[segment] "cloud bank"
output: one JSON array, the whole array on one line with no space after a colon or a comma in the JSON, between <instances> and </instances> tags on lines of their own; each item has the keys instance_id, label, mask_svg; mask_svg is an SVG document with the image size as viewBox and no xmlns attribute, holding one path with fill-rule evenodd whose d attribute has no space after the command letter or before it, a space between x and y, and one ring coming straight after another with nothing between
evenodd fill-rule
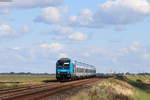
<instances>
[{"instance_id":1,"label":"cloud bank","mask_svg":"<svg viewBox=\"0 0 150 100\"><path fill-rule=\"evenodd\" d=\"M105 26L116 25L124 25L138 22L145 19L146 17L150 15L150 3L146 0L107 0L106 2L99 4L98 10L94 12L89 9L83 9L79 14L74 16L70 16L69 20L70 24L76 26L93 27L100 28Z\"/></svg>"}]
</instances>

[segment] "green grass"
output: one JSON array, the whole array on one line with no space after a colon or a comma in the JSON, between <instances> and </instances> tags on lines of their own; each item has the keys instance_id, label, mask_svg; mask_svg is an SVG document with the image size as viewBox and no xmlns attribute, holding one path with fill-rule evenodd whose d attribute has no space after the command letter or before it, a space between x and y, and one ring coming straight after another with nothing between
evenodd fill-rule
<instances>
[{"instance_id":1,"label":"green grass","mask_svg":"<svg viewBox=\"0 0 150 100\"><path fill-rule=\"evenodd\" d=\"M136 75L134 76L127 76L127 78L133 81L136 81L138 79L142 80L143 82L150 83L150 76L146 75Z\"/></svg>"},{"instance_id":2,"label":"green grass","mask_svg":"<svg viewBox=\"0 0 150 100\"><path fill-rule=\"evenodd\" d=\"M37 84L41 84L47 82L51 80L55 80L55 75L0 75L0 86L1 90L3 88L11 88L21 86L32 85Z\"/></svg>"},{"instance_id":3,"label":"green grass","mask_svg":"<svg viewBox=\"0 0 150 100\"><path fill-rule=\"evenodd\" d=\"M150 94L147 93L141 90L137 89L136 90L136 95L134 96L134 100L150 100Z\"/></svg>"},{"instance_id":4,"label":"green grass","mask_svg":"<svg viewBox=\"0 0 150 100\"><path fill-rule=\"evenodd\" d=\"M134 76L126 76L128 80L126 81L133 86L133 88L134 86L136 90L136 94L134 98L136 100L150 100L150 76L146 75L138 75Z\"/></svg>"}]
</instances>

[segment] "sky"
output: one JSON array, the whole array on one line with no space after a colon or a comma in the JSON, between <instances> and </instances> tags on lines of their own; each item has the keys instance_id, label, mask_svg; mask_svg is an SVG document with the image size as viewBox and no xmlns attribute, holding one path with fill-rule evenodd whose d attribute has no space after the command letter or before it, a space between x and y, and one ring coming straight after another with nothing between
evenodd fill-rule
<instances>
[{"instance_id":1,"label":"sky","mask_svg":"<svg viewBox=\"0 0 150 100\"><path fill-rule=\"evenodd\" d=\"M90 64L96 66L97 72L105 73L116 72L130 72L134 73L145 72L150 72L150 5L150 0L83 0L10 0L9 2L5 2L0 0L0 72L22 72L45 73L55 73L55 64L58 59L64 57L68 57L74 60Z\"/></svg>"}]
</instances>

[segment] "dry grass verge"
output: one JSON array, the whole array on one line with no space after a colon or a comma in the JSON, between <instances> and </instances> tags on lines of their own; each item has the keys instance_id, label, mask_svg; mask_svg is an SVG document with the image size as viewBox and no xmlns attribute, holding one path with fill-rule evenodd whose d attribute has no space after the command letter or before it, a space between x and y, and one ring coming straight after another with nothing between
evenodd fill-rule
<instances>
[{"instance_id":1,"label":"dry grass verge","mask_svg":"<svg viewBox=\"0 0 150 100\"><path fill-rule=\"evenodd\" d=\"M112 79L107 79L102 81L95 85L90 89L87 89L81 92L76 95L71 97L71 98L68 99L71 100L133 100L134 90L131 85L128 84L119 80L111 78Z\"/></svg>"}]
</instances>

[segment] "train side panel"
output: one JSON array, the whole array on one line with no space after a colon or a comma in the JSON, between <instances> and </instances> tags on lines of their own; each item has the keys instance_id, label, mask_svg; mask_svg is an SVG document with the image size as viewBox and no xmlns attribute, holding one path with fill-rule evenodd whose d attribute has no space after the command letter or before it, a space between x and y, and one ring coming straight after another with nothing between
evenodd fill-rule
<instances>
[{"instance_id":1,"label":"train side panel","mask_svg":"<svg viewBox=\"0 0 150 100\"><path fill-rule=\"evenodd\" d=\"M85 78L95 76L96 72L96 69L93 67L89 67L91 66L83 63L76 62L75 64L76 66L75 70L76 69L75 75L77 76L75 77L81 78Z\"/></svg>"}]
</instances>

